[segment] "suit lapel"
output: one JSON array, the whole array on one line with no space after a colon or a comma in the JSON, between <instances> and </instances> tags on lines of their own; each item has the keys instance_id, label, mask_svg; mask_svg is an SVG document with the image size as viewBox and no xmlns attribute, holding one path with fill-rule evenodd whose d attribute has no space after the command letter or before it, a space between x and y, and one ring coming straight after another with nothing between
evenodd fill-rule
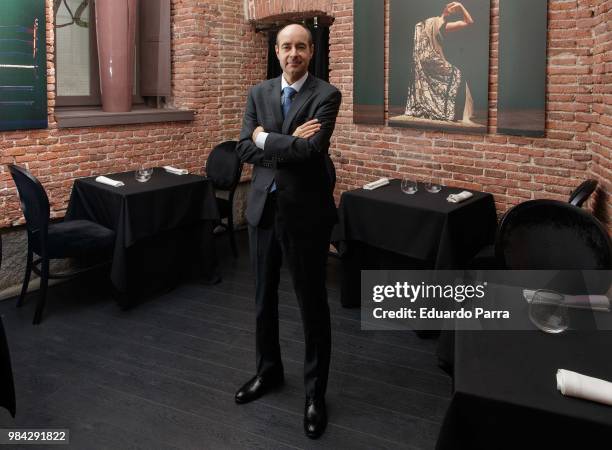
<instances>
[{"instance_id":1,"label":"suit lapel","mask_svg":"<svg viewBox=\"0 0 612 450\"><path fill-rule=\"evenodd\" d=\"M297 114L314 92L315 85L316 85L314 77L310 74L309 74L304 84L300 90L295 96L292 103L287 115L283 123L282 128L282 134L288 134L291 125L294 119Z\"/></svg>"},{"instance_id":2,"label":"suit lapel","mask_svg":"<svg viewBox=\"0 0 612 450\"><path fill-rule=\"evenodd\" d=\"M278 78L273 79L269 87L268 94L267 98L269 99L273 113L274 119L276 126L276 130L281 130L283 122L283 119L281 105L281 77L276 77Z\"/></svg>"}]
</instances>

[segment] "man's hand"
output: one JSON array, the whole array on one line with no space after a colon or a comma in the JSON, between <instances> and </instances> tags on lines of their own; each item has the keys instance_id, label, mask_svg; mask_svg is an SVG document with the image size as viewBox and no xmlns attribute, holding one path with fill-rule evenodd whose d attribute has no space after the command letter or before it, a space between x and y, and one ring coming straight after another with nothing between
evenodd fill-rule
<instances>
[{"instance_id":1,"label":"man's hand","mask_svg":"<svg viewBox=\"0 0 612 450\"><path fill-rule=\"evenodd\" d=\"M261 126L259 126L253 131L252 136L252 141L255 142L258 134L265 131L263 127Z\"/></svg>"},{"instance_id":2,"label":"man's hand","mask_svg":"<svg viewBox=\"0 0 612 450\"><path fill-rule=\"evenodd\" d=\"M319 131L321 127L321 125L316 118L306 122L298 127L297 127L292 136L307 139L311 137Z\"/></svg>"}]
</instances>

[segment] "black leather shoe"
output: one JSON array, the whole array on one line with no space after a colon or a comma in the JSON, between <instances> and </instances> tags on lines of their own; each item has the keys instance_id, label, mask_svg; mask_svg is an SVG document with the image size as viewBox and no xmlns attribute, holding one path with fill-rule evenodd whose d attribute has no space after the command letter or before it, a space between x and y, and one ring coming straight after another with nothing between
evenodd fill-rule
<instances>
[{"instance_id":1,"label":"black leather shoe","mask_svg":"<svg viewBox=\"0 0 612 450\"><path fill-rule=\"evenodd\" d=\"M285 381L282 372L280 375L262 376L256 375L238 390L235 395L235 399L236 403L241 404L247 403L257 399L275 387L281 386Z\"/></svg>"},{"instance_id":2,"label":"black leather shoe","mask_svg":"<svg viewBox=\"0 0 612 450\"><path fill-rule=\"evenodd\" d=\"M304 418L304 429L306 436L312 439L318 439L324 432L327 425L327 415L326 406L324 398L307 398L305 403Z\"/></svg>"}]
</instances>

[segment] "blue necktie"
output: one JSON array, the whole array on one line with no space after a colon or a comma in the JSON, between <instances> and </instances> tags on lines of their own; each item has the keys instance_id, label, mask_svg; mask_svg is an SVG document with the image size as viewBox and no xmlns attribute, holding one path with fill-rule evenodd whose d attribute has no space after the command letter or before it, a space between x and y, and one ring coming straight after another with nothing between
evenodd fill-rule
<instances>
[{"instance_id":1,"label":"blue necktie","mask_svg":"<svg viewBox=\"0 0 612 450\"><path fill-rule=\"evenodd\" d=\"M288 86L282 89L281 103L283 115L283 118L286 118L292 103L293 98L297 92L294 88ZM276 191L276 184L274 180L270 188L270 192Z\"/></svg>"},{"instance_id":2,"label":"blue necktie","mask_svg":"<svg viewBox=\"0 0 612 450\"><path fill-rule=\"evenodd\" d=\"M293 98L297 92L294 88L288 86L284 88L283 87L281 101L283 114L283 118L286 118L287 115L292 103Z\"/></svg>"}]
</instances>

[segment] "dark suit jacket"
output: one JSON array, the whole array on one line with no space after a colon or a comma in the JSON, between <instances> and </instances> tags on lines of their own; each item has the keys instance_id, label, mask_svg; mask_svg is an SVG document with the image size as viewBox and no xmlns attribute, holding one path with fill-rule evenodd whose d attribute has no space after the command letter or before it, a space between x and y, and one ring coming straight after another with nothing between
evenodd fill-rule
<instances>
[{"instance_id":1,"label":"dark suit jacket","mask_svg":"<svg viewBox=\"0 0 612 450\"><path fill-rule=\"evenodd\" d=\"M281 105L281 77L265 81L253 87L249 92L243 124L237 151L241 160L254 166L246 213L248 224L258 226L271 184L276 180L278 213L289 231L306 232L322 226L328 227L336 221L336 210L333 195L333 185L330 172L328 151L341 101L341 92L333 86L309 74L303 86L293 99L287 117L283 121ZM299 125L316 117L321 124L321 130L309 139L296 138L291 135ZM262 126L268 134L264 150L257 148L251 136L257 126Z\"/></svg>"}]
</instances>

